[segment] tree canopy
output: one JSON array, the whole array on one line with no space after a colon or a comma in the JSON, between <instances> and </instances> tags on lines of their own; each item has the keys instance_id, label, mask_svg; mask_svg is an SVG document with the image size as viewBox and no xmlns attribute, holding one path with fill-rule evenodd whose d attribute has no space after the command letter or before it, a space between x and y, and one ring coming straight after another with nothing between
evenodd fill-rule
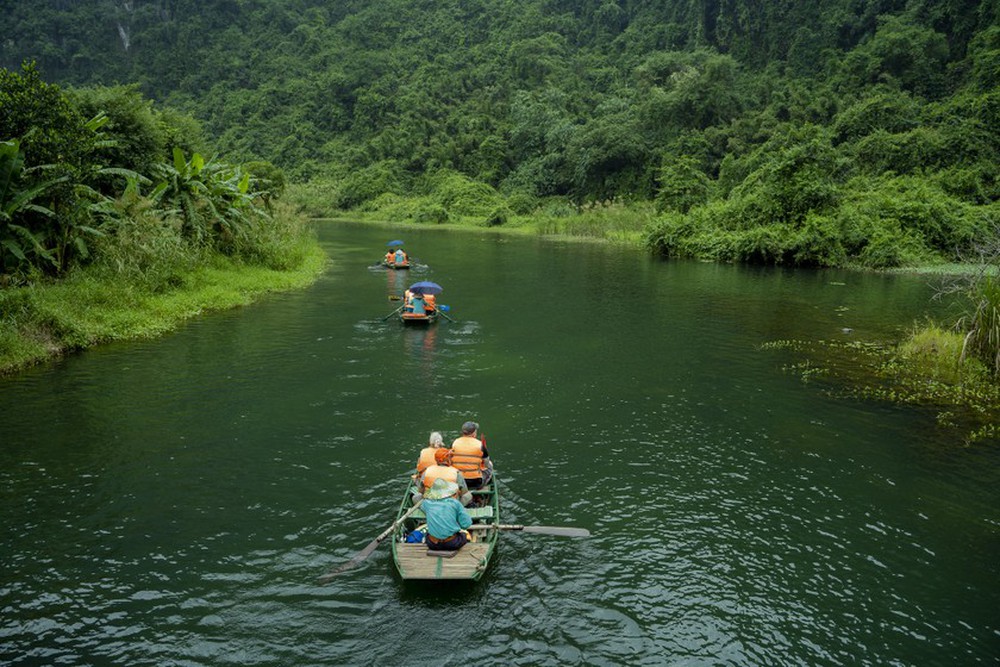
<instances>
[{"instance_id":1,"label":"tree canopy","mask_svg":"<svg viewBox=\"0 0 1000 667\"><path fill-rule=\"evenodd\" d=\"M1000 3L996 0L831 0L823 2L724 0L262 0L137 0L95 3L5 0L0 6L7 19L0 64L12 70L29 58L49 81L76 87L126 86L116 102L141 115L145 99L199 120L215 149L233 161L269 160L296 181L329 182L338 207L376 207L389 196L425 197L457 178L480 185L492 216L500 196L519 203L559 196L578 205L598 201L654 201L662 215L649 239L662 253L826 265L852 259L880 266L955 253L970 239L997 227L1000 190ZM155 137L135 136L118 148L139 162ZM99 95L90 92L87 110L101 108ZM910 209L887 204L904 197ZM440 191L433 206L449 206Z\"/></svg>"}]
</instances>

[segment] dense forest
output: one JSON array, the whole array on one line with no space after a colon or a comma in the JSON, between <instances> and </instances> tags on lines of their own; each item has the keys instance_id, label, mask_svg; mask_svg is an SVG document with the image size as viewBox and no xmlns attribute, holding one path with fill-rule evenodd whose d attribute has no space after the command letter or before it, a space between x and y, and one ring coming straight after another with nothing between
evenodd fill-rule
<instances>
[{"instance_id":1,"label":"dense forest","mask_svg":"<svg viewBox=\"0 0 1000 667\"><path fill-rule=\"evenodd\" d=\"M376 210L425 222L470 218L496 225L564 201L576 209L596 202L656 205L648 242L664 254L807 265L897 266L959 256L997 228L1000 191L1000 4L995 0L834 0L822 2L731 0L602 0L230 0L208 3L186 0L4 1L0 6L7 19L0 64L11 69L30 58L46 79L70 86L133 84L149 99L199 120L215 150L234 162L263 159L279 166L292 181L311 181L331 208Z\"/></svg>"}]
</instances>

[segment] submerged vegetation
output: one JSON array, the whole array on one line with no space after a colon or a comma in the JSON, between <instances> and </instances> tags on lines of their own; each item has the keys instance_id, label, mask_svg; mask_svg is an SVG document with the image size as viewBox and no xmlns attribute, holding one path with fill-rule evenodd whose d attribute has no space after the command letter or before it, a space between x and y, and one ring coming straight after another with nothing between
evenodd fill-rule
<instances>
[{"instance_id":1,"label":"submerged vegetation","mask_svg":"<svg viewBox=\"0 0 1000 667\"><path fill-rule=\"evenodd\" d=\"M928 407L936 412L938 424L943 427L960 429L969 443L985 440L1000 440L1000 257L1000 243L981 247L980 270L974 274L947 278L939 294L953 298L962 305L966 313L949 326L930 321L916 326L897 344L826 341L775 341L765 344L763 349L790 349L800 359L786 367L811 382L822 382L834 394Z\"/></svg>"},{"instance_id":2,"label":"submerged vegetation","mask_svg":"<svg viewBox=\"0 0 1000 667\"><path fill-rule=\"evenodd\" d=\"M764 349L787 349L799 359L787 365L785 370L800 374L804 381L820 386L835 396L872 400L926 407L934 412L939 427L958 430L967 444L1000 438L1000 385L980 360L962 357L964 335L932 324L918 327L900 344L829 341L775 341L762 345Z\"/></svg>"}]
</instances>

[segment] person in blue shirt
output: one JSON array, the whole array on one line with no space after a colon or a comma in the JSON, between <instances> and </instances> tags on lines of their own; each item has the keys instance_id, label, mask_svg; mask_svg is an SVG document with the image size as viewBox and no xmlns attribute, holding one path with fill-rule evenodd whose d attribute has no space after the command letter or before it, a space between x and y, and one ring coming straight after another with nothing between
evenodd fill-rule
<instances>
[{"instance_id":1,"label":"person in blue shirt","mask_svg":"<svg viewBox=\"0 0 1000 667\"><path fill-rule=\"evenodd\" d=\"M409 306L410 311L417 315L425 315L426 303L422 294L418 293L413 293Z\"/></svg>"},{"instance_id":2,"label":"person in blue shirt","mask_svg":"<svg viewBox=\"0 0 1000 667\"><path fill-rule=\"evenodd\" d=\"M472 525L472 519L468 512L455 497L459 490L457 483L438 478L424 495L422 507L426 518L427 528L427 545L429 549L444 551L454 551L459 549L469 541L469 534L465 529Z\"/></svg>"}]
</instances>

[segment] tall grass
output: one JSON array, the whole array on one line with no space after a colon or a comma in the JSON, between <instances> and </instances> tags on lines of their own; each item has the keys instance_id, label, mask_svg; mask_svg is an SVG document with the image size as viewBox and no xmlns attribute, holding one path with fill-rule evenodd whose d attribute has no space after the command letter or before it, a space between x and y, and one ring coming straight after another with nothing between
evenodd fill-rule
<instances>
[{"instance_id":1,"label":"tall grass","mask_svg":"<svg viewBox=\"0 0 1000 667\"><path fill-rule=\"evenodd\" d=\"M530 222L540 235L558 235L610 240L619 242L640 243L644 237L646 227L652 222L656 214L654 206L648 203L627 205L617 202L586 205L577 211L567 206L558 206L551 204L544 206L529 216Z\"/></svg>"},{"instance_id":2,"label":"tall grass","mask_svg":"<svg viewBox=\"0 0 1000 667\"><path fill-rule=\"evenodd\" d=\"M155 336L173 328L180 322L208 310L224 309L246 304L262 293L299 288L311 283L325 267L326 257L302 218L285 205L277 207L273 216L257 218L234 251L224 255L218 251L185 243L176 231L177 222L136 200L129 211L130 217L101 237L99 259L90 265L78 267L61 280L37 281L30 285L0 290L0 372L9 372L60 353L115 340Z\"/></svg>"},{"instance_id":3,"label":"tall grass","mask_svg":"<svg viewBox=\"0 0 1000 667\"><path fill-rule=\"evenodd\" d=\"M973 293L973 312L959 323L967 330L962 356L972 355L986 364L995 377L1000 377L1000 278L994 275L986 275L979 280Z\"/></svg>"}]
</instances>

